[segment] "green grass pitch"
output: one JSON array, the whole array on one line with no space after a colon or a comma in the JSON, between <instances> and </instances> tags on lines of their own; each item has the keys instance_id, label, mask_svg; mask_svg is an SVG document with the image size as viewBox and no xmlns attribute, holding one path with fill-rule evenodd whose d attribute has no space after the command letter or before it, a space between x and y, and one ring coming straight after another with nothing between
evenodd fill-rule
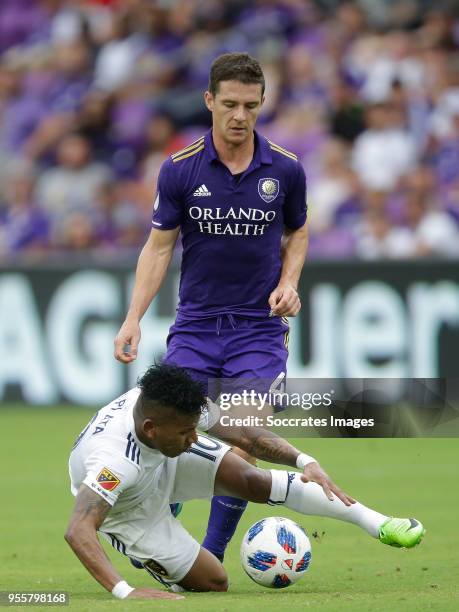
<instances>
[{"instance_id":1,"label":"green grass pitch","mask_svg":"<svg viewBox=\"0 0 459 612\"><path fill-rule=\"evenodd\" d=\"M407 551L386 547L351 525L313 517L303 517L287 510L251 504L228 550L225 565L230 577L229 593L188 594L184 601L116 601L91 578L65 543L63 537L72 503L68 482L67 465L68 453L74 438L90 418L89 410L66 407L47 409L4 406L0 408L0 467L1 471L0 538L0 590L14 591L49 590L70 592L70 609L82 611L153 609L189 612L224 611L363 611L373 612L435 610L442 612L459 610L459 534L458 439L365 440L339 439L296 439L295 444L318 459L342 488L363 502L385 513L403 516L415 516L425 523L427 534L421 546ZM312 540L312 562L309 572L299 584L285 590L274 591L259 587L246 576L239 565L239 543L245 530L257 519L278 514L293 518L306 528ZM183 523L199 541L203 537L209 505L203 502L187 503L182 515ZM136 586L158 586L146 573L132 568L128 560L107 546L109 556L128 582Z\"/></svg>"}]
</instances>

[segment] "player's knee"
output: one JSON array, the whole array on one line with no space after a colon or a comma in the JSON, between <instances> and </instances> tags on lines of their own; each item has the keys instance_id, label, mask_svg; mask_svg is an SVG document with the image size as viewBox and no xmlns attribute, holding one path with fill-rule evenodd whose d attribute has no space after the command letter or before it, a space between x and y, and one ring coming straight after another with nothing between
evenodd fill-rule
<instances>
[{"instance_id":1,"label":"player's knee","mask_svg":"<svg viewBox=\"0 0 459 612\"><path fill-rule=\"evenodd\" d=\"M228 579L226 573L222 573L221 575L210 578L209 583L209 590L219 592L226 592L229 586Z\"/></svg>"},{"instance_id":2,"label":"player's knee","mask_svg":"<svg viewBox=\"0 0 459 612\"><path fill-rule=\"evenodd\" d=\"M212 572L209 576L209 583L211 591L218 591L223 592L228 590L228 577L225 569L221 563L218 563L218 565L214 567Z\"/></svg>"},{"instance_id":3,"label":"player's knee","mask_svg":"<svg viewBox=\"0 0 459 612\"><path fill-rule=\"evenodd\" d=\"M224 567L215 556L205 549L201 548L198 558L190 571L180 583L185 589L194 591L203 592L216 591L223 592L228 590L228 578Z\"/></svg>"},{"instance_id":4,"label":"player's knee","mask_svg":"<svg viewBox=\"0 0 459 612\"><path fill-rule=\"evenodd\" d=\"M228 578L226 572L222 566L219 568L213 568L213 571L206 576L205 580L198 585L194 584L192 585L191 589L203 592L213 591L218 592L224 592L228 590Z\"/></svg>"}]
</instances>

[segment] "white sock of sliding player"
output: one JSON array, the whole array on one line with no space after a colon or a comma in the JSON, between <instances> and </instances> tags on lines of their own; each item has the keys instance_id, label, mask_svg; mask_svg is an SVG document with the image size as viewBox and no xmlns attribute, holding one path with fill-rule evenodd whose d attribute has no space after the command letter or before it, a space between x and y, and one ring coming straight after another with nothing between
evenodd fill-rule
<instances>
[{"instance_id":1,"label":"white sock of sliding player","mask_svg":"<svg viewBox=\"0 0 459 612\"><path fill-rule=\"evenodd\" d=\"M379 538L379 528L388 517L373 510L357 502L350 506L346 506L340 499L335 496L333 502L328 499L321 486L314 482L304 483L300 478L300 473L290 474L290 486L284 488L285 475L289 473L276 470L271 470L273 477L273 486L269 500L279 503L283 496L285 506L302 514L333 518L339 520L349 522L359 526L375 538ZM284 494L282 497L282 489L284 489Z\"/></svg>"}]
</instances>

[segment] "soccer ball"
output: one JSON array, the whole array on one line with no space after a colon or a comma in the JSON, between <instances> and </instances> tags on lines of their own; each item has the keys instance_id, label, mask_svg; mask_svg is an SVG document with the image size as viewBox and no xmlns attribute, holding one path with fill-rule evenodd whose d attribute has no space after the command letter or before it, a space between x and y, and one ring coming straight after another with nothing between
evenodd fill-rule
<instances>
[{"instance_id":1,"label":"soccer ball","mask_svg":"<svg viewBox=\"0 0 459 612\"><path fill-rule=\"evenodd\" d=\"M280 517L269 517L256 522L246 533L241 544L241 561L243 568L250 578L260 585L271 588L284 588L296 582L303 577L309 566L311 558L311 546L308 536L303 528L291 520Z\"/></svg>"}]
</instances>

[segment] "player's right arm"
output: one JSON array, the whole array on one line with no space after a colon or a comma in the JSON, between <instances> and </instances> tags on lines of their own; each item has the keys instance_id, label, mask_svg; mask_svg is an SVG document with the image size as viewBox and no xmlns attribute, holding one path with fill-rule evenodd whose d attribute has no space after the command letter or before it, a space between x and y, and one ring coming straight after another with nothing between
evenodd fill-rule
<instances>
[{"instance_id":1,"label":"player's right arm","mask_svg":"<svg viewBox=\"0 0 459 612\"><path fill-rule=\"evenodd\" d=\"M177 165L169 158L161 167L158 179L157 196L153 209L152 222L153 228L147 241L143 248L138 261L134 288L130 306L125 320L115 340L115 358L124 363L129 363L135 360L137 356L137 350L140 339L140 321L151 302L158 292L166 274L178 236L182 219L182 210L183 194L181 188L182 183L181 176L177 172ZM131 345L127 351L126 345Z\"/></svg>"},{"instance_id":2,"label":"player's right arm","mask_svg":"<svg viewBox=\"0 0 459 612\"><path fill-rule=\"evenodd\" d=\"M79 559L93 577L106 589L110 592L123 579L115 569L106 555L97 537L97 531L102 524L112 506L98 494L94 492L86 485L82 484L76 496L75 504L65 536L65 539ZM127 598L164 599L180 599L184 597L147 587L139 589L134 589Z\"/></svg>"},{"instance_id":3,"label":"player's right arm","mask_svg":"<svg viewBox=\"0 0 459 612\"><path fill-rule=\"evenodd\" d=\"M179 227L168 230L152 229L149 237L140 254L137 266L133 293L129 309L126 318L115 339L115 358L124 363L129 363L137 358L137 350L141 335L140 326L140 321L151 302L158 292L166 274L179 233ZM126 345L129 345L130 350L126 351Z\"/></svg>"},{"instance_id":4,"label":"player's right arm","mask_svg":"<svg viewBox=\"0 0 459 612\"><path fill-rule=\"evenodd\" d=\"M219 420L213 422L211 426L205 427L209 434L222 440L231 446L235 446L243 450L249 455L257 459L291 467L302 467L303 471L301 478L304 482L314 481L321 486L329 499L333 502L333 493L347 506L354 504L356 500L340 489L331 479L316 460L302 453L285 439L262 427L238 426L230 427L222 426ZM297 463L300 456L308 458L307 462L302 466Z\"/></svg>"}]
</instances>

